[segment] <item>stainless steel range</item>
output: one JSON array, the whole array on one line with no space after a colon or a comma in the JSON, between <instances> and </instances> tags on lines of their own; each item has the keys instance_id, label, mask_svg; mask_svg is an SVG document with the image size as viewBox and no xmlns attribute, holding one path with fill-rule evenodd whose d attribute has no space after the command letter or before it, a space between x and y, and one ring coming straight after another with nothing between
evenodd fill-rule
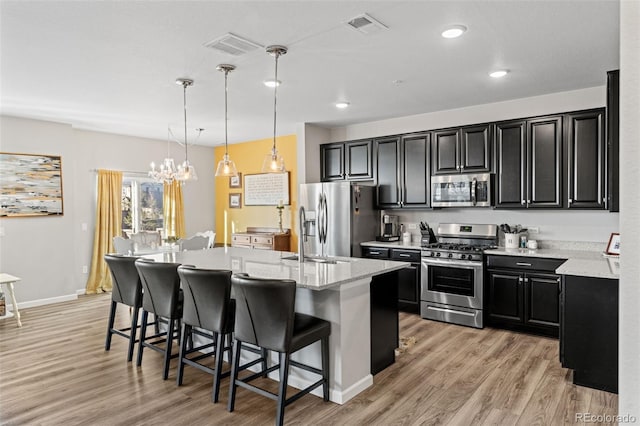
<instances>
[{"instance_id":1,"label":"stainless steel range","mask_svg":"<svg viewBox=\"0 0 640 426\"><path fill-rule=\"evenodd\" d=\"M484 291L483 250L498 247L497 225L483 224L439 224L438 229L438 242L421 246L421 305L420 310L422 318L436 320L479 328L483 328L483 295Z\"/></svg>"}]
</instances>

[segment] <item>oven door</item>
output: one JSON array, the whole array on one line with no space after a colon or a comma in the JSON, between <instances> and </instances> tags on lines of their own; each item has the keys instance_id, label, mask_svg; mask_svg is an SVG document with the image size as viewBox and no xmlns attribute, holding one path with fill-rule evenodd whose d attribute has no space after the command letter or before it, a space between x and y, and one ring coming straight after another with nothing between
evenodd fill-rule
<instances>
[{"instance_id":1,"label":"oven door","mask_svg":"<svg viewBox=\"0 0 640 426\"><path fill-rule=\"evenodd\" d=\"M421 300L446 305L450 305L481 310L483 306L483 267L481 262L427 258L423 257L421 261Z\"/></svg>"}]
</instances>

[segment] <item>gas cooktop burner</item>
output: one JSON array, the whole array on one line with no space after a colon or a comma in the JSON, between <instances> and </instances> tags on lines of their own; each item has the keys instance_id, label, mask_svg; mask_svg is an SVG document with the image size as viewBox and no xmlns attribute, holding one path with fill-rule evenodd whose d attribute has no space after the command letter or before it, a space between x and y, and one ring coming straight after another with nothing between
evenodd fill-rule
<instances>
[{"instance_id":1,"label":"gas cooktop burner","mask_svg":"<svg viewBox=\"0 0 640 426\"><path fill-rule=\"evenodd\" d=\"M496 248L495 244L475 245L465 244L443 243L433 243L431 244L423 245L422 248L434 250L445 251L450 251L452 252L457 251L466 252L468 251L480 253L484 250Z\"/></svg>"}]
</instances>

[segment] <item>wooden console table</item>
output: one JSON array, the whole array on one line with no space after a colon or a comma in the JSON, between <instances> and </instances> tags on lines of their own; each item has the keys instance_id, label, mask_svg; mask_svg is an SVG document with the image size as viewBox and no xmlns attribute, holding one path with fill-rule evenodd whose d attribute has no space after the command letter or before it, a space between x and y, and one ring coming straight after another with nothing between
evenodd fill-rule
<instances>
[{"instance_id":1,"label":"wooden console table","mask_svg":"<svg viewBox=\"0 0 640 426\"><path fill-rule=\"evenodd\" d=\"M253 227L247 227L246 232L233 233L232 236L231 247L241 247L257 249L284 251L289 251L290 243L290 230L285 228L284 233L280 233L277 228Z\"/></svg>"},{"instance_id":2,"label":"wooden console table","mask_svg":"<svg viewBox=\"0 0 640 426\"><path fill-rule=\"evenodd\" d=\"M4 273L0 273L0 285L4 284L7 287L9 295L11 299L13 313L7 309L5 316L1 317L0 318L9 318L15 315L18 327L22 326L20 315L15 297L14 290L14 283L20 281L21 279L17 277Z\"/></svg>"}]
</instances>

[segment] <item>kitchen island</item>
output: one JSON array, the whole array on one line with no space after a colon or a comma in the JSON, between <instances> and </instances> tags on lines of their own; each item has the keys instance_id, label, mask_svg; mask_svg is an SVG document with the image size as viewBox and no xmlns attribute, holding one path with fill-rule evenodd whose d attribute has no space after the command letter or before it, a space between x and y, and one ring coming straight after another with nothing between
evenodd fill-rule
<instances>
[{"instance_id":1,"label":"kitchen island","mask_svg":"<svg viewBox=\"0 0 640 426\"><path fill-rule=\"evenodd\" d=\"M230 247L212 249L171 253L161 253L145 256L158 261L179 263L209 269L227 269L237 273L246 273L254 277L296 280L297 285L296 300L296 311L319 317L331 322L330 351L330 401L343 404L374 383L371 371L371 327L372 277L391 273L409 265L403 262L357 258L330 257L333 263L322 263L307 261L301 264L296 260L288 260L294 253ZM311 365L320 366L320 348L318 342L294 354L292 358ZM298 369L292 369L288 384L297 388L304 388L317 379L312 375ZM321 397L321 389L317 389L313 393ZM277 380L277 375L272 373L271 378Z\"/></svg>"}]
</instances>

